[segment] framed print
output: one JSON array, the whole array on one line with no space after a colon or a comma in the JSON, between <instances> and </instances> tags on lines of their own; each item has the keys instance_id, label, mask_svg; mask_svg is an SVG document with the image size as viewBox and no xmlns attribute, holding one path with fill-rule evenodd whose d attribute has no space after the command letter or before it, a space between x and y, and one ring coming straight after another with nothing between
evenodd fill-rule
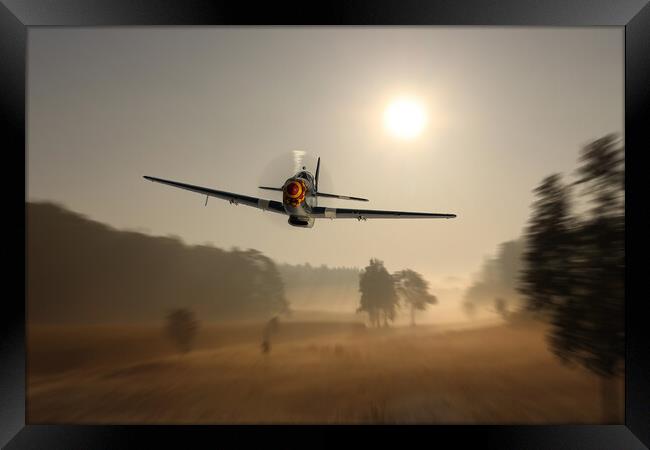
<instances>
[{"instance_id":1,"label":"framed print","mask_svg":"<svg viewBox=\"0 0 650 450\"><path fill-rule=\"evenodd\" d=\"M500 448L644 449L650 445L648 341L639 289L646 230L641 152L648 147L647 126L650 59L650 8L645 1L503 2L327 2L310 9L293 1L249 7L234 2L4 1L0 8L5 155L24 168L24 196L7 215L7 240L24 264L6 264L11 271L24 270L22 287L6 295L3 315L0 441L8 448L121 448L239 440L335 443L357 435L400 443L409 438ZM5 175L5 191L15 196L17 181ZM6 278L18 286L18 273Z\"/></svg>"}]
</instances>

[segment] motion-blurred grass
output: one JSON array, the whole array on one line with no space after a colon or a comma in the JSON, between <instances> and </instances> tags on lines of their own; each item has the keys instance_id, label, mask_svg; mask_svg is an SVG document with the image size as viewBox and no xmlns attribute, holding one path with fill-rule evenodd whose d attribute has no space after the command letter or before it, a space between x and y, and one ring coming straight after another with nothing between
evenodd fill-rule
<instances>
[{"instance_id":1,"label":"motion-blurred grass","mask_svg":"<svg viewBox=\"0 0 650 450\"><path fill-rule=\"evenodd\" d=\"M539 424L598 423L601 417L597 378L580 369L562 366L547 349L543 326L535 322L453 331L424 325L413 328L367 329L359 323L282 322L267 356L259 351L263 323L235 323L227 325L203 325L194 351L186 355L175 354L173 345L164 338L160 326L28 327L28 423L138 423L352 423Z\"/></svg>"}]
</instances>

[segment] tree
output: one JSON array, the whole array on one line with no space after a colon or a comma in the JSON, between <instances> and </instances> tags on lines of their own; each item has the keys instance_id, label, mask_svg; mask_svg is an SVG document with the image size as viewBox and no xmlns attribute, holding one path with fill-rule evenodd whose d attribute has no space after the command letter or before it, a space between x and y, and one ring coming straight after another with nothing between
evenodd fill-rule
<instances>
[{"instance_id":1,"label":"tree","mask_svg":"<svg viewBox=\"0 0 650 450\"><path fill-rule=\"evenodd\" d=\"M497 297L494 301L494 306L495 310L503 319L507 321L510 317L510 312L507 305L505 300L501 297Z\"/></svg>"},{"instance_id":2,"label":"tree","mask_svg":"<svg viewBox=\"0 0 650 450\"><path fill-rule=\"evenodd\" d=\"M623 372L624 354L624 282L625 256L624 147L616 134L610 134L585 146L581 151L577 173L580 177L574 184L582 188L581 195L592 207L581 221L575 239L582 257L578 260L574 274L576 282L573 303L566 305L566 310L556 320L563 325L562 332L553 336L553 345L562 357L578 362L601 378L601 399L607 423L619 420L621 402L616 389L616 379Z\"/></svg>"},{"instance_id":3,"label":"tree","mask_svg":"<svg viewBox=\"0 0 650 450\"><path fill-rule=\"evenodd\" d=\"M180 353L188 353L192 348L198 330L199 324L193 312L188 309L179 308L172 311L167 315L166 322L166 326L165 330L167 335L177 346Z\"/></svg>"},{"instance_id":4,"label":"tree","mask_svg":"<svg viewBox=\"0 0 650 450\"><path fill-rule=\"evenodd\" d=\"M262 353L266 354L270 352L271 346L271 335L277 332L279 326L278 317L273 317L268 321L263 330L261 349L262 349Z\"/></svg>"},{"instance_id":5,"label":"tree","mask_svg":"<svg viewBox=\"0 0 650 450\"><path fill-rule=\"evenodd\" d=\"M615 135L608 135L584 147L581 151L577 173L580 178L573 184L582 188L580 195L592 205L591 210L579 217L569 215L570 200L567 187L562 185L558 176L548 177L536 191L538 198L534 205L528 232L528 247L525 254L521 282L521 291L526 297L529 308L544 311L551 324L548 339L552 350L564 363L577 363L601 378L601 399L604 423L620 421L620 400L616 390L616 377L622 372L624 357L624 192L624 149Z\"/></svg>"},{"instance_id":6,"label":"tree","mask_svg":"<svg viewBox=\"0 0 650 450\"><path fill-rule=\"evenodd\" d=\"M466 301L461 304L462 308L465 313L470 319L474 319L476 315L476 303Z\"/></svg>"},{"instance_id":7,"label":"tree","mask_svg":"<svg viewBox=\"0 0 650 450\"><path fill-rule=\"evenodd\" d=\"M517 287L519 272L521 268L524 242L522 238L501 243L495 256L484 260L483 266L473 282L465 292L463 300L464 311L469 315L476 307L492 305L495 298L502 298L507 308L512 311L520 309L520 297L517 292Z\"/></svg>"},{"instance_id":8,"label":"tree","mask_svg":"<svg viewBox=\"0 0 650 450\"><path fill-rule=\"evenodd\" d=\"M251 274L246 283L249 290L249 296L251 303L251 307L262 313L266 317L273 314L283 314L289 312L289 306L285 296L285 292L284 283L275 263L271 259L253 248L241 253L248 264L252 266Z\"/></svg>"},{"instance_id":9,"label":"tree","mask_svg":"<svg viewBox=\"0 0 650 450\"><path fill-rule=\"evenodd\" d=\"M364 311L368 313L370 324L379 327L383 317L383 325L388 327L388 321L393 321L395 317L399 299L395 290L393 279L384 266L382 261L373 258L365 269L360 273L359 280L359 289L361 293L360 305L356 312Z\"/></svg>"},{"instance_id":10,"label":"tree","mask_svg":"<svg viewBox=\"0 0 650 450\"><path fill-rule=\"evenodd\" d=\"M528 309L535 310L552 308L564 300L569 293L571 286L569 263L575 251L572 238L573 219L571 215L571 206L568 188L564 185L558 173L545 178L534 191L537 197L533 205L533 212L526 231L526 248L523 255L523 268L519 290L526 297Z\"/></svg>"},{"instance_id":11,"label":"tree","mask_svg":"<svg viewBox=\"0 0 650 450\"><path fill-rule=\"evenodd\" d=\"M405 302L410 308L411 322L411 326L415 326L415 310L425 310L429 304L437 304L437 298L428 292L429 284L419 273L409 269L405 269L394 274L393 279L395 285L395 289Z\"/></svg>"}]
</instances>

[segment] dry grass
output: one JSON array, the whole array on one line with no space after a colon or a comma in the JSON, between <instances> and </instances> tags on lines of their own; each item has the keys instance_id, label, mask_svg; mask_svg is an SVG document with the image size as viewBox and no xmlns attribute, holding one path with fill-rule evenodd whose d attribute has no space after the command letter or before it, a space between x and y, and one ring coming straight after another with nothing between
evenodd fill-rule
<instances>
[{"instance_id":1,"label":"dry grass","mask_svg":"<svg viewBox=\"0 0 650 450\"><path fill-rule=\"evenodd\" d=\"M491 423L523 424L556 423L598 423L600 419L598 380L581 370L564 367L547 351L541 326L533 323L516 327L503 326L443 333L433 326L370 331L357 324L317 323L282 323L268 356L260 352L261 324L253 323L203 327L195 352L179 357L157 327L28 327L28 423L333 423L436 423L440 424Z\"/></svg>"}]
</instances>

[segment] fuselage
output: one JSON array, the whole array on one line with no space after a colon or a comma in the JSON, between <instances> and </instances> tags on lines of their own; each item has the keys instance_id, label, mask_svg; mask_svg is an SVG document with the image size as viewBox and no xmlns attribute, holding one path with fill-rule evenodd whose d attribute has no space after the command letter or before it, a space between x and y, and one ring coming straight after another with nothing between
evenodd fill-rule
<instances>
[{"instance_id":1,"label":"fuselage","mask_svg":"<svg viewBox=\"0 0 650 450\"><path fill-rule=\"evenodd\" d=\"M289 217L288 223L293 226L309 228L313 227L315 219L310 216L312 208L317 206L317 200L314 175L305 170L301 170L292 177L286 180L282 188L283 194L283 205Z\"/></svg>"}]
</instances>

